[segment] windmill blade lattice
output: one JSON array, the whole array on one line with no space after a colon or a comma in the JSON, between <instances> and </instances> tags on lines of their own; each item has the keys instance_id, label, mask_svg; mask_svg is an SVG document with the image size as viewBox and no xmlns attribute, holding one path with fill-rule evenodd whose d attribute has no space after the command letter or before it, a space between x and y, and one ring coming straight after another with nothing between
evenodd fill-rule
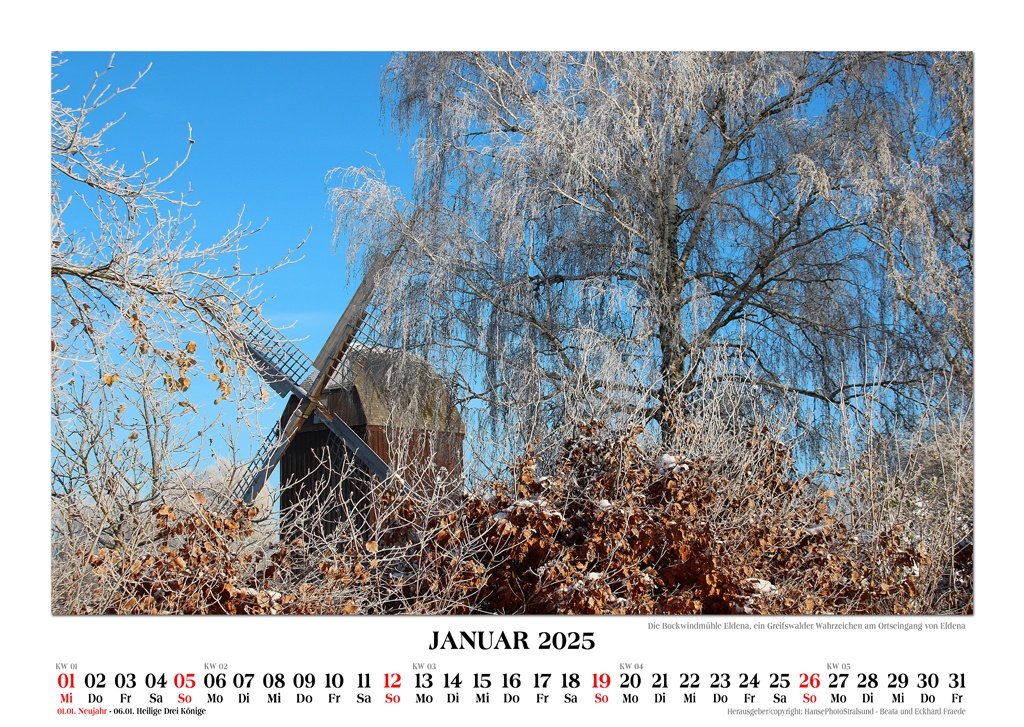
<instances>
[{"instance_id":1,"label":"windmill blade lattice","mask_svg":"<svg viewBox=\"0 0 1024 727\"><path fill-rule=\"evenodd\" d=\"M374 345L379 342L379 307L375 302L377 291L377 281L391 265L391 261L382 254L378 254L372 262L354 294L313 363L315 375L309 387L309 395L316 400L323 390L330 382L335 380L343 358L353 342L360 340L365 341L364 345Z\"/></svg>"},{"instance_id":2,"label":"windmill blade lattice","mask_svg":"<svg viewBox=\"0 0 1024 727\"><path fill-rule=\"evenodd\" d=\"M296 390L313 374L313 363L298 347L265 320L256 309L246 303L227 287L216 281L207 281L200 289L199 293L204 306L217 322L220 328L232 339L243 345L250 354L261 376L274 391L283 397L300 392Z\"/></svg>"},{"instance_id":3,"label":"windmill blade lattice","mask_svg":"<svg viewBox=\"0 0 1024 727\"><path fill-rule=\"evenodd\" d=\"M261 472L265 471L270 457L280 438L280 423L275 423L266 437L256 457L251 460L245 472L234 488L231 496L232 500L242 500L249 504L254 498L258 491L249 493Z\"/></svg>"}]
</instances>

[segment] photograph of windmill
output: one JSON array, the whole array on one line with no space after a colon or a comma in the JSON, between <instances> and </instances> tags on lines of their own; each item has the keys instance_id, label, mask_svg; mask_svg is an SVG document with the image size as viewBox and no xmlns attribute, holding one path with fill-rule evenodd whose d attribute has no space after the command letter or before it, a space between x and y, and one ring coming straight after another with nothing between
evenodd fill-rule
<instances>
[{"instance_id":1,"label":"photograph of windmill","mask_svg":"<svg viewBox=\"0 0 1024 727\"><path fill-rule=\"evenodd\" d=\"M427 53L78 53L53 55L51 96L51 611L55 614L972 614L974 601L974 220L974 57L957 52L441 52Z\"/></svg>"}]
</instances>

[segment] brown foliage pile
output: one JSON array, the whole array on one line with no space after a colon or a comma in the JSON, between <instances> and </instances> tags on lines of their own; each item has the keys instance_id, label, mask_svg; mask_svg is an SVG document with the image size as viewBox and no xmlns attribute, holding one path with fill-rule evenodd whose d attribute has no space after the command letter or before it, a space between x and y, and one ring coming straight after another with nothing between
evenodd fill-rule
<instances>
[{"instance_id":1,"label":"brown foliage pile","mask_svg":"<svg viewBox=\"0 0 1024 727\"><path fill-rule=\"evenodd\" d=\"M331 550L316 550L299 541L267 550L243 548L256 508L238 507L227 517L202 509L179 519L167 505L154 509L158 535L146 553L129 559L112 552L83 553L100 581L117 584L115 596L102 611L125 613L480 613L797 614L908 613L918 609L916 575L929 561L923 547L912 548L900 525L878 533L861 533L843 519L843 496L795 477L788 448L755 430L749 433L742 452L726 461L650 454L637 443L638 430L619 435L591 422L566 443L554 472L538 478L536 462L528 456L518 465L513 483L496 483L486 495L468 497L452 509L429 512L410 493L384 489L368 507L365 528L336 542Z\"/></svg>"},{"instance_id":2,"label":"brown foliage pile","mask_svg":"<svg viewBox=\"0 0 1024 727\"><path fill-rule=\"evenodd\" d=\"M484 552L503 553L471 599L474 609L501 612L556 613L732 614L737 613L902 613L911 610L916 596L915 571L927 561L924 553L910 548L899 526L870 538L859 536L838 520L839 499L833 491L818 492L806 481L787 477L793 465L787 448L752 431L743 461L716 462L706 458L682 459L664 455L656 462L638 446L635 432L624 435L605 434L599 424L589 424L565 447L560 473L537 479L533 460L524 461L514 487L497 491L493 497L469 500L463 511L467 530L485 542Z\"/></svg>"},{"instance_id":3,"label":"brown foliage pile","mask_svg":"<svg viewBox=\"0 0 1024 727\"><path fill-rule=\"evenodd\" d=\"M257 514L257 508L239 505L229 514L213 513L200 506L197 511L179 518L175 508L163 504L152 508L157 530L152 542L129 555L114 549L102 549L93 554L80 549L78 556L87 560L97 580L92 603L87 603L80 611L133 614L261 613L275 612L274 601L281 599L281 594L255 587L257 581L265 582L284 554L275 554L270 564L254 574L258 554L239 548L253 533L252 520ZM196 498L201 505L205 498L198 493Z\"/></svg>"}]
</instances>

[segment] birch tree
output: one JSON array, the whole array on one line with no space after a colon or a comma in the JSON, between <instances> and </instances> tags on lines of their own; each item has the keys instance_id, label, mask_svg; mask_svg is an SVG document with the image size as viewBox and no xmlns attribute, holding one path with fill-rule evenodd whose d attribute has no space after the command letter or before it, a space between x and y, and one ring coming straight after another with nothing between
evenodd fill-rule
<instances>
[{"instance_id":1,"label":"birch tree","mask_svg":"<svg viewBox=\"0 0 1024 727\"><path fill-rule=\"evenodd\" d=\"M969 392L972 277L970 57L951 55L854 53L593 53L420 53L396 55L383 73L383 101L397 130L414 136L415 186L407 199L376 170L344 169L332 194L342 233L354 244L401 256L403 275L392 278L394 310L400 312L395 339L435 350L435 360L461 378L466 398L488 403L492 417L524 441L573 417L630 410L670 431L692 411L702 392L741 378L764 400L798 400L821 412L882 389L893 407L934 377L950 377Z\"/></svg>"}]
</instances>

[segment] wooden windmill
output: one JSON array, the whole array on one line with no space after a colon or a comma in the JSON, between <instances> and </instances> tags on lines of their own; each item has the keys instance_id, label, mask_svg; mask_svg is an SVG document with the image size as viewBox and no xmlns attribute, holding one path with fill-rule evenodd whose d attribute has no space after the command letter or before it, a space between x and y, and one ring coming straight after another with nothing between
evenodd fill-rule
<instances>
[{"instance_id":1,"label":"wooden windmill","mask_svg":"<svg viewBox=\"0 0 1024 727\"><path fill-rule=\"evenodd\" d=\"M283 459L293 475L297 463L317 460L297 450L330 440L348 452L364 475L384 482L395 476L392 466L397 455L385 434L392 424L419 432L406 437L405 453L427 464L432 480L438 470L447 473L450 482L461 476L463 423L442 379L424 360L414 356L413 366L403 365L401 375L393 375L399 361L407 362L408 356L379 345L379 309L372 303L377 282L390 266L385 257L378 254L314 361L263 319L257 310L241 301L226 288L207 286L203 293L204 306L228 338L245 348L262 378L279 395L290 398L280 422L271 430L258 456L253 459L232 496L250 504ZM399 402L408 406L412 398L420 402L421 410L401 421L383 421L381 412ZM441 432L440 447L424 444L423 430L429 427ZM303 496L300 490L282 493L282 507ZM415 463L405 476L419 474ZM282 485L288 479L282 471Z\"/></svg>"}]
</instances>

